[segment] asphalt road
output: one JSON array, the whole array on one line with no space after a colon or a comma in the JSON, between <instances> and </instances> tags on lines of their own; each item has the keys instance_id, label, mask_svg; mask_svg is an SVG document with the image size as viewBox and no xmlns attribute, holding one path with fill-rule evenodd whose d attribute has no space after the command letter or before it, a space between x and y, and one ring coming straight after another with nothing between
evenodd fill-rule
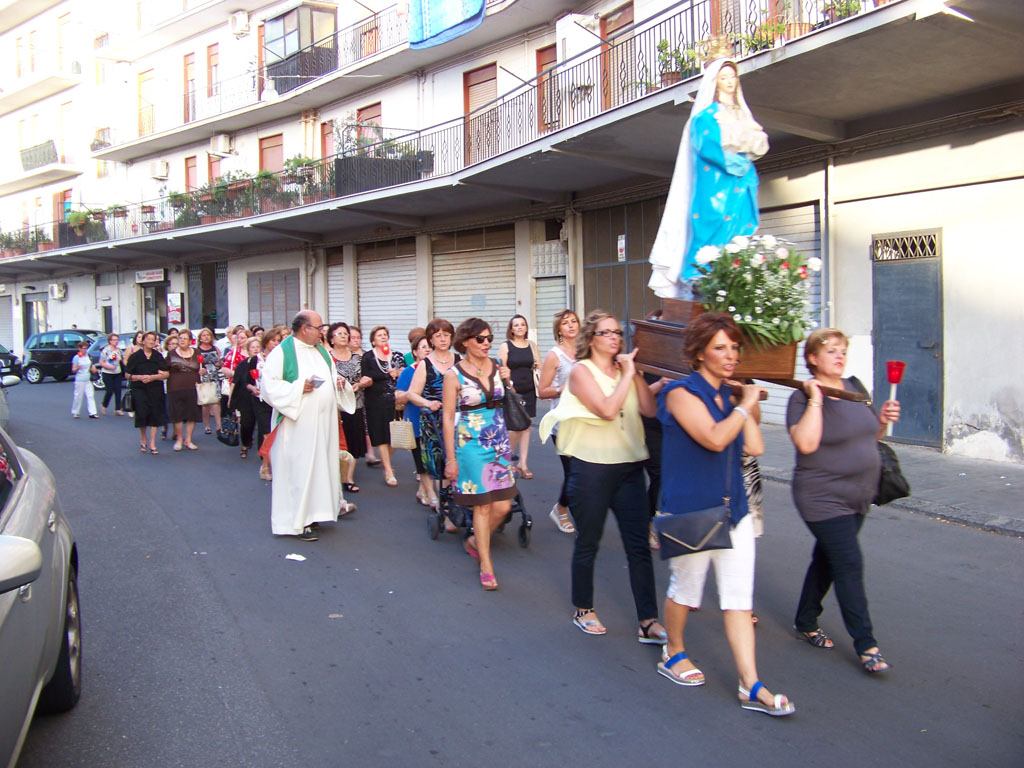
<instances>
[{"instance_id":1,"label":"asphalt road","mask_svg":"<svg viewBox=\"0 0 1024 768\"><path fill-rule=\"evenodd\" d=\"M778 720L738 708L735 673L710 577L703 610L691 618L686 646L710 682L694 690L674 686L654 672L659 649L638 644L622 549L614 523L608 524L596 571L596 607L610 633L588 637L572 626L569 593L570 536L558 533L547 517L561 471L552 447L534 445L530 464L537 478L521 485L536 522L530 548L520 549L512 526L498 540L494 554L500 591L483 593L474 566L453 535L430 541L423 511L413 500L412 461L407 453L398 459L400 487L385 488L380 470L359 467L358 513L322 530L319 543L270 536L268 484L257 480L257 462L200 434L200 451L142 455L128 418L70 419L71 384L48 381L11 390L11 435L50 465L80 546L85 693L73 713L35 720L18 768L218 766L478 766L788 765L1019 766L1024 756L1024 670L1022 600L1024 542L885 508L873 512L862 534L872 612L882 650L895 669L888 677L868 677L857 663L832 600L821 623L837 640L837 649L825 652L793 639L792 613L813 542L793 510L786 485L766 484L766 535L758 544L756 600L759 671L765 683L797 703L796 715ZM666 568L657 562L659 591L667 585ZM304 554L304 563L284 559L288 553Z\"/></svg>"}]
</instances>

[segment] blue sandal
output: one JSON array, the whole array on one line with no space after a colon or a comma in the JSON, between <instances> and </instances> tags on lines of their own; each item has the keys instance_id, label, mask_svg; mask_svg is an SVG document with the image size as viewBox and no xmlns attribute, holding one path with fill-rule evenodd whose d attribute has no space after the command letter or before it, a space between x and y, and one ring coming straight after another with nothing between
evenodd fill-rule
<instances>
[{"instance_id":1,"label":"blue sandal","mask_svg":"<svg viewBox=\"0 0 1024 768\"><path fill-rule=\"evenodd\" d=\"M673 682L680 685L692 687L699 686L705 684L706 680L702 677L698 680L690 679L698 675L703 675L702 671L695 667L679 674L675 673L672 668L681 661L689 658L684 650L676 654L670 658L664 658L657 666L658 673L669 679Z\"/></svg>"},{"instance_id":2,"label":"blue sandal","mask_svg":"<svg viewBox=\"0 0 1024 768\"><path fill-rule=\"evenodd\" d=\"M788 701L783 706L782 701L785 697L781 694L774 694L773 706L766 705L758 700L757 695L764 686L760 681L756 681L748 692L741 684L737 689L741 697L746 697L747 701L741 700L741 708L759 712L778 717L785 716L795 713L795 705Z\"/></svg>"}]
</instances>

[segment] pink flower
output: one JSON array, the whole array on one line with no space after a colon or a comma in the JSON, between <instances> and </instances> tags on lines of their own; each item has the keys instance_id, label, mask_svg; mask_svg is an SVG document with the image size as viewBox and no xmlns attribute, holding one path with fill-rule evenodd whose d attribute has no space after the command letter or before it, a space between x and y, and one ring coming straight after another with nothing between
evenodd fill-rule
<instances>
[{"instance_id":1,"label":"pink flower","mask_svg":"<svg viewBox=\"0 0 1024 768\"><path fill-rule=\"evenodd\" d=\"M801 279L808 279L808 271L806 267L802 266L798 269L799 276L800 274Z\"/></svg>"},{"instance_id":2,"label":"pink flower","mask_svg":"<svg viewBox=\"0 0 1024 768\"><path fill-rule=\"evenodd\" d=\"M733 261L732 266L735 267L739 267L740 265L740 261L737 259Z\"/></svg>"},{"instance_id":3,"label":"pink flower","mask_svg":"<svg viewBox=\"0 0 1024 768\"><path fill-rule=\"evenodd\" d=\"M781 266L781 269L788 270L789 268L789 263L787 262L782 262L780 266Z\"/></svg>"}]
</instances>

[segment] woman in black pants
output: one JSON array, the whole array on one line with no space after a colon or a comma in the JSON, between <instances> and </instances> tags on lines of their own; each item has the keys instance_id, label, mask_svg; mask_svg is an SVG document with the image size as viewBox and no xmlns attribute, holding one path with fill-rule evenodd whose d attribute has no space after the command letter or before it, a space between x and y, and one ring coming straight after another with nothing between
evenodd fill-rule
<instances>
[{"instance_id":1,"label":"woman in black pants","mask_svg":"<svg viewBox=\"0 0 1024 768\"><path fill-rule=\"evenodd\" d=\"M119 337L115 332L107 335L108 345L100 352L99 365L105 389L105 393L100 412L105 415L107 406L112 398L114 400L115 415L122 415L122 397L121 393L124 376L122 362L122 354L118 347Z\"/></svg>"},{"instance_id":2,"label":"woman in black pants","mask_svg":"<svg viewBox=\"0 0 1024 768\"><path fill-rule=\"evenodd\" d=\"M576 361L557 408L546 414L541 423L542 440L556 423L559 427L557 447L560 454L569 457L568 500L576 531L572 565L573 624L591 636L607 632L594 611L593 592L594 565L609 507L616 517L628 562L630 580L639 627L637 638L643 644L665 644L666 634L658 619L654 576L648 540L649 515L647 507L643 465L648 457L640 415L654 415L655 402L646 384L634 365L635 352L622 355L622 331L614 317L599 309L587 316L577 343Z\"/></svg>"},{"instance_id":3,"label":"woman in black pants","mask_svg":"<svg viewBox=\"0 0 1024 768\"><path fill-rule=\"evenodd\" d=\"M261 347L260 340L255 338L248 339L244 347L246 358L235 366L232 381L232 393L228 406L228 412L238 411L240 415L240 458L245 459L253 443L253 436L256 425L256 416L254 406L254 391L259 392L256 382L258 371L259 354Z\"/></svg>"}]
</instances>

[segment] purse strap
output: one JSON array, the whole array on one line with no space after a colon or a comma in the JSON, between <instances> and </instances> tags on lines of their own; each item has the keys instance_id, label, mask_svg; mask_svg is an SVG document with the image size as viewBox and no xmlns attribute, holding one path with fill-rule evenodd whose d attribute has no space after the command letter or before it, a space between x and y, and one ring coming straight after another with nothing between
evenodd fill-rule
<instances>
[{"instance_id":1,"label":"purse strap","mask_svg":"<svg viewBox=\"0 0 1024 768\"><path fill-rule=\"evenodd\" d=\"M734 454L735 442L731 442L727 451L725 469L725 492L722 498L723 504L731 517L731 461ZM662 486L658 506L664 507L664 486Z\"/></svg>"}]
</instances>

